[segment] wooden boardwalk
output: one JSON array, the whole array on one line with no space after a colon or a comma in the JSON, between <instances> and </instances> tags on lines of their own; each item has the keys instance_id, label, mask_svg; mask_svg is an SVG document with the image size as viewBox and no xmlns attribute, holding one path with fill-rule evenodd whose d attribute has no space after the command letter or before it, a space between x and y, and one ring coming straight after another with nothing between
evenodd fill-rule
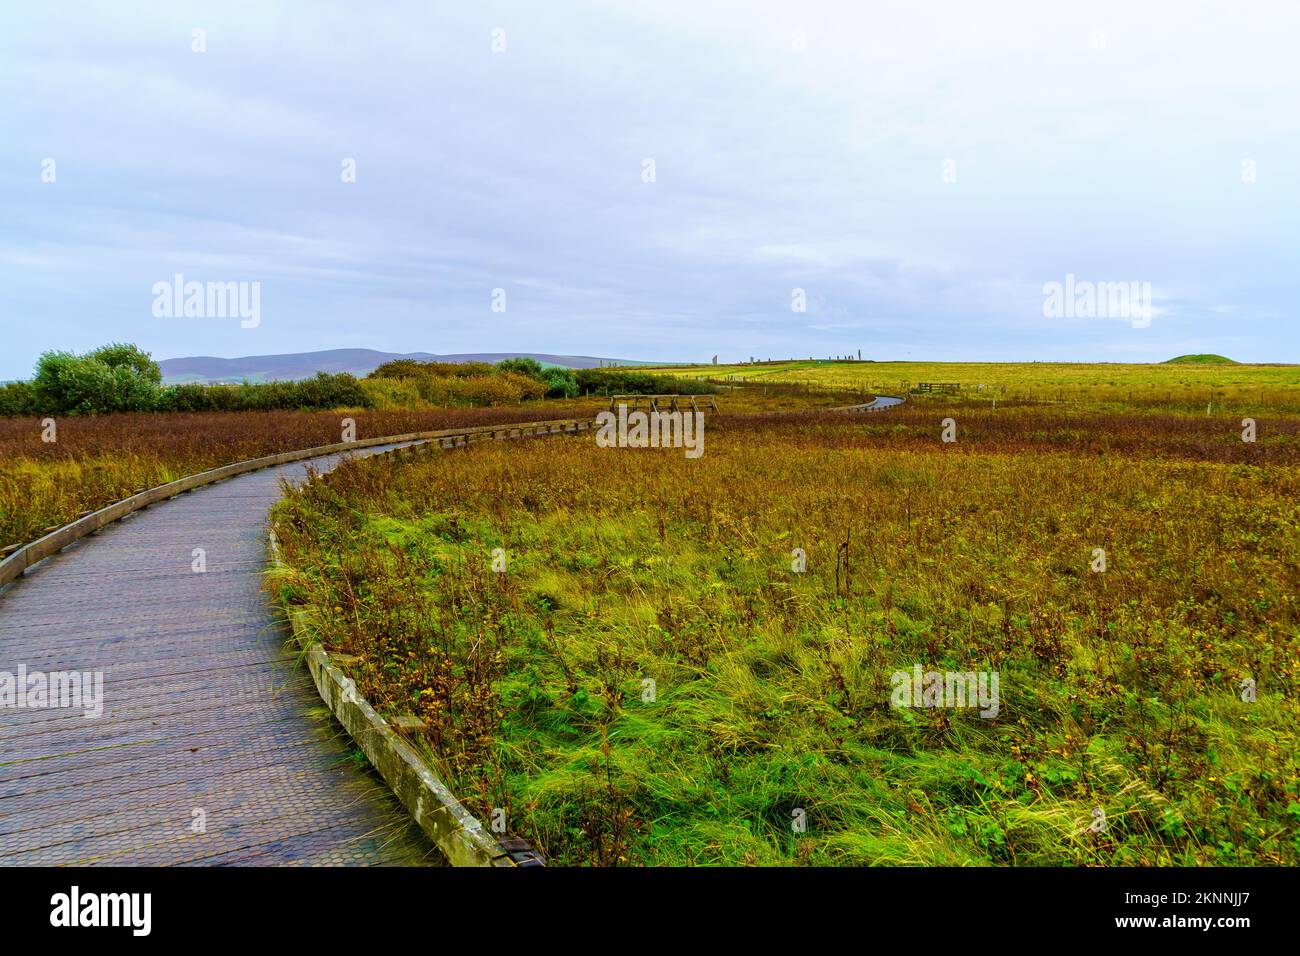
<instances>
[{"instance_id":1,"label":"wooden boardwalk","mask_svg":"<svg viewBox=\"0 0 1300 956\"><path fill-rule=\"evenodd\" d=\"M261 584L266 562L265 514L280 496L279 477L301 477L306 461L242 475L151 506L80 541L20 579L0 597L0 673L68 671L103 672L103 714L88 719L81 708L31 709L0 706L0 865L351 865L440 863L437 853L380 779L351 756L350 741L318 698L309 674L284 647L284 633L276 624ZM206 573L192 570L195 548L206 551ZM309 463L324 469L337 459L329 456Z\"/></svg>"}]
</instances>

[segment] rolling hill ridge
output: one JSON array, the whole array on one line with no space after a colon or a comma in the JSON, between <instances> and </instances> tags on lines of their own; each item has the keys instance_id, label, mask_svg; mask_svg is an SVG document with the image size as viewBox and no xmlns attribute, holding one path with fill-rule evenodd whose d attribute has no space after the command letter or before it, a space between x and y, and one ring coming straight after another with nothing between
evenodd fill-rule
<instances>
[{"instance_id":1,"label":"rolling hill ridge","mask_svg":"<svg viewBox=\"0 0 1300 956\"><path fill-rule=\"evenodd\" d=\"M159 361L165 383L173 384L195 382L223 382L289 380L307 378L319 371L365 375L383 363L397 359L456 362L475 361L495 362L511 357L530 357L546 365L557 365L575 368L591 368L606 364L634 365L647 364L639 361L588 356L522 352L436 354L423 352L395 353L359 348L225 358L209 356L178 357Z\"/></svg>"}]
</instances>

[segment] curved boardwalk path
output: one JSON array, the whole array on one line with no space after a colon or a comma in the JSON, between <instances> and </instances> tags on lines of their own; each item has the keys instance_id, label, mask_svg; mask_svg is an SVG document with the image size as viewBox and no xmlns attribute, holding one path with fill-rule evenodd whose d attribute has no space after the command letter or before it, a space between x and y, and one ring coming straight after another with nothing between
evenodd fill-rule
<instances>
[{"instance_id":1,"label":"curved boardwalk path","mask_svg":"<svg viewBox=\"0 0 1300 956\"><path fill-rule=\"evenodd\" d=\"M878 411L894 407L903 404L904 398L900 397L884 396L877 396L870 402L857 405L841 407L838 411Z\"/></svg>"},{"instance_id":2,"label":"curved boardwalk path","mask_svg":"<svg viewBox=\"0 0 1300 956\"><path fill-rule=\"evenodd\" d=\"M103 671L103 716L87 719L81 709L0 709L0 865L417 864L441 859L380 778L349 757L349 739L321 703L308 672L287 651L261 586L266 560L266 512L280 498L279 478L302 477L306 463L324 469L338 459L333 456L245 474L162 502L107 527L32 570L0 597L0 672ZM195 547L206 550L207 573L191 570Z\"/></svg>"},{"instance_id":3,"label":"curved boardwalk path","mask_svg":"<svg viewBox=\"0 0 1300 956\"><path fill-rule=\"evenodd\" d=\"M304 465L329 468L340 456L328 456L246 474L163 501L105 528L34 568L0 595L0 675L58 671L103 672L103 714L90 719L78 708L29 709L0 706L0 865L420 864L443 861L379 777L351 758L348 738L319 699L308 671L289 653L260 586L266 562L266 513L280 496L279 478L302 478ZM903 402L884 396L840 411L874 411ZM195 548L205 549L206 573L191 569Z\"/></svg>"}]
</instances>

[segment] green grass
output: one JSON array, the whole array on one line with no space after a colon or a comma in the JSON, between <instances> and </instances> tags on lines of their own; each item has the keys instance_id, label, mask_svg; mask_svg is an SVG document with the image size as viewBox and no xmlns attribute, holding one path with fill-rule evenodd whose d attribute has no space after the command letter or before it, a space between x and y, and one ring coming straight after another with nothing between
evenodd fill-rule
<instances>
[{"instance_id":1,"label":"green grass","mask_svg":"<svg viewBox=\"0 0 1300 956\"><path fill-rule=\"evenodd\" d=\"M1182 355L1168 360L1163 364L1219 365L1236 365L1240 363L1221 355L1210 353L1192 354Z\"/></svg>"},{"instance_id":2,"label":"green grass","mask_svg":"<svg viewBox=\"0 0 1300 956\"><path fill-rule=\"evenodd\" d=\"M383 713L418 713L430 722L429 751L456 792L480 818L505 807L512 832L530 839L557 864L1215 865L1300 863L1300 749L1294 676L1300 666L1300 618L1294 592L1300 543L1296 421L1274 422L1269 443L1245 447L1231 426L1194 417L1061 417L1049 409L959 415L965 435L956 447L940 445L934 415L921 409L863 419L712 421L705 456L691 463L675 452L604 451L581 439L491 445L411 463L360 461L287 498L276 518L293 586L331 647L363 658L354 677ZM999 672L1001 712L892 707L889 675L915 666ZM1110 569L1092 574L1089 557L1097 545L1109 550ZM791 548L807 549L807 572L791 573ZM491 549L506 549L507 572L489 571ZM1258 680L1258 700L1240 699L1242 678ZM836 574L842 545L851 571ZM1088 829L1100 808L1106 830Z\"/></svg>"},{"instance_id":3,"label":"green grass","mask_svg":"<svg viewBox=\"0 0 1300 956\"><path fill-rule=\"evenodd\" d=\"M680 366L656 370L664 374L710 379L726 383L793 383L811 388L867 391L879 394L905 395L922 382L959 384L963 402L1021 401L1063 403L1089 407L1174 409L1204 412L1207 407L1250 415L1270 411L1300 412L1300 365L1185 364L870 362L798 360L747 365L713 366Z\"/></svg>"}]
</instances>

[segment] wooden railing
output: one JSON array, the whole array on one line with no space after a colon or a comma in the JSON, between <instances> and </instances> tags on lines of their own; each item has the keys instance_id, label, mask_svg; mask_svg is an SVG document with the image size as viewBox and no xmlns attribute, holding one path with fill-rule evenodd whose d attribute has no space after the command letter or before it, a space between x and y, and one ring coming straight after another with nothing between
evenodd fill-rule
<instances>
[{"instance_id":1,"label":"wooden railing","mask_svg":"<svg viewBox=\"0 0 1300 956\"><path fill-rule=\"evenodd\" d=\"M924 382L918 384L915 389L917 392L928 393L932 392L955 393L960 390L960 384L956 383L934 383Z\"/></svg>"},{"instance_id":2,"label":"wooden railing","mask_svg":"<svg viewBox=\"0 0 1300 956\"><path fill-rule=\"evenodd\" d=\"M609 411L615 411L618 405L626 405L635 410L643 400L647 403L650 411L662 411L659 404L667 402L669 411L683 411L685 403L689 403L689 410L696 412L700 411L699 404L706 402L713 412L718 412L716 400L712 394L666 395L627 394L611 396Z\"/></svg>"},{"instance_id":3,"label":"wooden railing","mask_svg":"<svg viewBox=\"0 0 1300 956\"><path fill-rule=\"evenodd\" d=\"M392 444L437 442L442 447L460 447L476 441L582 431L594 426L594 419L563 419L503 425L494 425L420 432L358 440L296 450L237 462L184 477L175 481L144 490L100 509L88 513L17 549L0 563L0 586L13 581L29 568L78 540L138 510L199 487L249 472L317 457L360 449Z\"/></svg>"}]
</instances>

